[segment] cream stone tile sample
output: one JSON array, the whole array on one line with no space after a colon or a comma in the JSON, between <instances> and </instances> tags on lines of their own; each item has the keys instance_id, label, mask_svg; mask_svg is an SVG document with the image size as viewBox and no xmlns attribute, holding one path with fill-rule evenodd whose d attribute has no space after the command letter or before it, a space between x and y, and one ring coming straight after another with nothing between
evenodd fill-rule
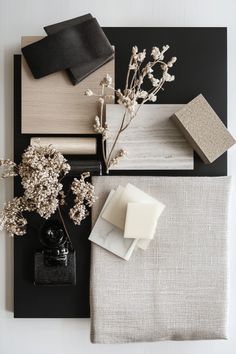
<instances>
[{"instance_id":1,"label":"cream stone tile sample","mask_svg":"<svg viewBox=\"0 0 236 354\"><path fill-rule=\"evenodd\" d=\"M110 201L104 208L102 215L103 218L108 221L113 220L114 215L116 214L116 210L117 204L119 201L124 191L125 187L119 185L114 192Z\"/></svg>"},{"instance_id":2,"label":"cream stone tile sample","mask_svg":"<svg viewBox=\"0 0 236 354\"><path fill-rule=\"evenodd\" d=\"M119 214L119 203L123 193L125 189L126 188L118 184L118 186L110 198L108 203L104 206L102 213L101 213L103 218L109 222L111 221L109 220L114 220L114 216L116 216L118 211ZM136 243L137 247L138 247L144 250L149 246L149 241L144 239L141 239ZM117 206L118 204L118 208L117 210Z\"/></svg>"},{"instance_id":3,"label":"cream stone tile sample","mask_svg":"<svg viewBox=\"0 0 236 354\"><path fill-rule=\"evenodd\" d=\"M124 231L125 226L127 207L128 203L132 202L145 203L153 203L159 206L160 210L164 210L164 205L156 199L152 197L138 188L128 182L116 204L115 208L110 208L109 203L102 214L102 218L103 218L115 226Z\"/></svg>"},{"instance_id":4,"label":"cream stone tile sample","mask_svg":"<svg viewBox=\"0 0 236 354\"><path fill-rule=\"evenodd\" d=\"M128 152L127 156L119 160L118 164L111 167L111 170L161 170L171 169L178 170L192 170L194 167L193 150L181 132L179 132L175 125L169 118L178 110L179 110L185 105L175 104L172 105L168 104L145 104L139 111L137 117L133 120L128 128L120 135L116 150L122 148ZM118 104L108 104L106 107L106 120L108 124L110 132L110 137L107 142L107 150L110 151L116 133L119 128L124 111L124 108Z\"/></svg>"},{"instance_id":5,"label":"cream stone tile sample","mask_svg":"<svg viewBox=\"0 0 236 354\"><path fill-rule=\"evenodd\" d=\"M40 79L35 80L23 56L22 57L22 129L22 133L41 134L57 134L61 133L66 134L94 133L93 128L94 117L98 112L99 107L95 99L84 95L84 91L88 88L99 93L99 83L104 76L108 73L114 79L114 60L107 63L91 74L77 85L73 87L65 71L61 71L47 76ZM22 47L44 38L42 37L35 37L22 37Z\"/></svg>"},{"instance_id":6,"label":"cream stone tile sample","mask_svg":"<svg viewBox=\"0 0 236 354\"><path fill-rule=\"evenodd\" d=\"M158 219L164 209L164 206L161 206L156 203L128 203L127 208L126 218L124 232L124 237L126 238L149 239L153 239L154 235L155 235Z\"/></svg>"}]
</instances>

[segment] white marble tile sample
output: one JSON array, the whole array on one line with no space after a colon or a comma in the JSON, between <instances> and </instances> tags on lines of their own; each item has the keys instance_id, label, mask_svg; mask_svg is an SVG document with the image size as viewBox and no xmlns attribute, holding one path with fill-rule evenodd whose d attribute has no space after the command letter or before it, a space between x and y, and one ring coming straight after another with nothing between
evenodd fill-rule
<instances>
[{"instance_id":1,"label":"white marble tile sample","mask_svg":"<svg viewBox=\"0 0 236 354\"><path fill-rule=\"evenodd\" d=\"M124 232L124 237L134 239L153 239L155 234L158 220L164 208L162 205L161 207L156 203L128 203L126 217Z\"/></svg>"},{"instance_id":2,"label":"white marble tile sample","mask_svg":"<svg viewBox=\"0 0 236 354\"><path fill-rule=\"evenodd\" d=\"M122 148L128 152L127 156L121 159L117 165L111 167L111 170L167 170L171 169L178 170L192 170L194 167L193 150L181 132L177 129L175 125L170 119L173 114L184 106L179 104L145 104L140 110L135 118L130 125L120 136L117 146L117 150ZM106 119L110 132L110 137L107 141L107 151L109 152L116 133L120 125L124 110L122 106L118 104L106 104Z\"/></svg>"},{"instance_id":3,"label":"white marble tile sample","mask_svg":"<svg viewBox=\"0 0 236 354\"><path fill-rule=\"evenodd\" d=\"M114 254L128 261L130 258L139 240L129 239L125 239L122 231L113 225L102 218L101 219L101 215L111 199L115 192L116 191L112 190L109 195L98 218L94 225L91 233L88 239L93 242Z\"/></svg>"}]
</instances>

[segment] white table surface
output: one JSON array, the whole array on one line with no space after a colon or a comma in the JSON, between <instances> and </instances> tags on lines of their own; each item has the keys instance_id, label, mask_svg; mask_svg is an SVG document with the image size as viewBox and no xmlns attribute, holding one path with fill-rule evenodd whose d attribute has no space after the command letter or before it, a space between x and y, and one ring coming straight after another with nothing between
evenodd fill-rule
<instances>
[{"instance_id":1,"label":"white table surface","mask_svg":"<svg viewBox=\"0 0 236 354\"><path fill-rule=\"evenodd\" d=\"M0 0L0 157L12 158L13 148L12 130L13 126L13 53L19 53L21 35L44 35L43 26L90 12L96 17L102 26L228 26L228 118L230 131L236 138L236 120L235 111L236 89L236 0L122 0L118 1L98 0ZM13 240L2 233L0 239L0 354L47 354L51 353L90 354L108 354L123 353L150 354L154 353L169 354L236 354L236 258L236 219L234 211L236 211L236 192L234 186L231 201L229 254L230 272L229 331L229 339L222 341L202 341L143 343L124 345L98 345L90 344L89 337L90 320L77 319L13 319ZM0 181L0 204L12 196L12 183ZM229 166L228 173L233 176L233 186L236 178L236 146L229 151Z\"/></svg>"}]
</instances>

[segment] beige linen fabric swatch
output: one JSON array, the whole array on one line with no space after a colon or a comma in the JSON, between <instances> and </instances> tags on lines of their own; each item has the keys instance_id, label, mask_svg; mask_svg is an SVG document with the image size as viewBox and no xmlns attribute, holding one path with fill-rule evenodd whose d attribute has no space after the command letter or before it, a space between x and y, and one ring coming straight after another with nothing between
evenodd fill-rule
<instances>
[{"instance_id":1,"label":"beige linen fabric swatch","mask_svg":"<svg viewBox=\"0 0 236 354\"><path fill-rule=\"evenodd\" d=\"M136 249L128 263L96 245L92 244L91 275L91 341L95 343L114 343L141 342L166 340L226 339L227 323L227 229L228 201L230 186L230 177L151 177L106 176L92 178L99 199L93 209L93 224L98 215L110 190L119 184L124 185L131 183L162 202L166 207L159 221L155 237L146 251Z\"/></svg>"}]
</instances>

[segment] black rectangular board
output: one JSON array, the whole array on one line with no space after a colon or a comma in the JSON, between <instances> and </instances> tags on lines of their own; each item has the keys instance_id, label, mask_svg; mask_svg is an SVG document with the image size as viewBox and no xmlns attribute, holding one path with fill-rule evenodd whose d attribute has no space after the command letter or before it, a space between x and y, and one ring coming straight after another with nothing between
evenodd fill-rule
<instances>
[{"instance_id":1,"label":"black rectangular board","mask_svg":"<svg viewBox=\"0 0 236 354\"><path fill-rule=\"evenodd\" d=\"M115 68L116 88L123 88L127 67L132 46L137 45L140 50L145 48L148 54L153 46L171 45L166 57L177 56L178 60L173 69L173 73L176 77L175 82L165 85L165 91L160 93L157 103L168 104L179 104L188 102L200 93L204 95L227 127L227 28L160 28L106 27L104 30L111 43L116 49ZM43 222L36 214L32 214L27 216L29 223L27 233L24 237L14 237L14 317L19 318L85 318L90 316L89 308L90 243L88 239L91 226L90 217L78 228L65 217L77 255L77 285L66 287L39 287L33 285L33 264L34 252L41 247L37 237ZM110 175L144 175L167 176L222 176L227 175L227 152L211 164L205 165L195 153L194 160L194 170L163 170L147 171L143 170L135 171L111 171ZM19 162L23 150L28 146L31 135L21 134L21 56L17 54L14 58L14 153L15 161ZM15 196L22 192L20 182L16 177L14 187ZM70 177L65 180L66 185L70 183ZM96 157L100 159L100 148ZM93 159L93 156L81 158ZM62 134L56 136L67 136Z\"/></svg>"}]
</instances>

